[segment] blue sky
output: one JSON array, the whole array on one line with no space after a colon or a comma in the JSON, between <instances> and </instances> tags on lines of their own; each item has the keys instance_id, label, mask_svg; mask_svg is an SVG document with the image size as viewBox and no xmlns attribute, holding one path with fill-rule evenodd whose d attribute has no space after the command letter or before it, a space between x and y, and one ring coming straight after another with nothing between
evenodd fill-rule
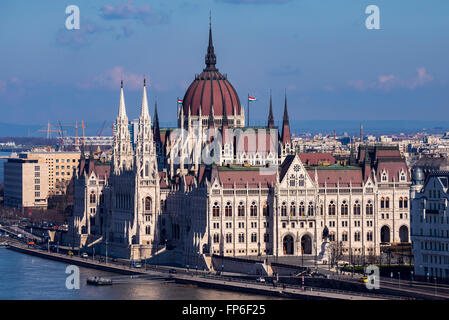
<instances>
[{"instance_id":1,"label":"blue sky","mask_svg":"<svg viewBox=\"0 0 449 320\"><path fill-rule=\"evenodd\" d=\"M449 116L449 18L449 0L416 1L412 0L365 1L361 0L172 0L45 1L2 0L0 4L0 122L27 124L44 124L48 121L68 123L83 119L87 122L113 121L117 113L120 76L125 80L125 98L129 118L138 117L143 75L150 79L149 96L152 114L157 96L161 124L176 121L176 97L182 97L195 75L203 70L208 37L209 9L212 13L213 34L218 69L227 74L245 106L248 92L259 99L251 105L251 120L264 122L268 112L269 90L273 91L274 114L277 121L281 120L284 90L287 90L290 118L300 120L326 119L349 120L446 120ZM81 16L81 29L74 31L65 30L65 8L69 5L78 5ZM380 30L368 30L365 26L365 8L372 3L380 8Z\"/></svg>"}]
</instances>

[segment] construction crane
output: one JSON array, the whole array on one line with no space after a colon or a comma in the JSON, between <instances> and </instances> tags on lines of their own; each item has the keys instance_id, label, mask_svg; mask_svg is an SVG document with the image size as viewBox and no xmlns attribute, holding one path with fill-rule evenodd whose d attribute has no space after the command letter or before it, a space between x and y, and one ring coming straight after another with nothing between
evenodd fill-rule
<instances>
[{"instance_id":1,"label":"construction crane","mask_svg":"<svg viewBox=\"0 0 449 320\"><path fill-rule=\"evenodd\" d=\"M54 130L52 129L52 125L51 125L49 120L46 126L48 127L45 129L38 130L38 132L45 132L47 133L46 138L49 139L51 138L51 133L53 132L58 133L61 137L62 132L61 129ZM62 131L65 133L66 133L66 131Z\"/></svg>"},{"instance_id":2,"label":"construction crane","mask_svg":"<svg viewBox=\"0 0 449 320\"><path fill-rule=\"evenodd\" d=\"M100 137L101 137L106 123L106 120L105 120L102 125L100 129L99 130L98 132L97 130L97 136Z\"/></svg>"}]
</instances>

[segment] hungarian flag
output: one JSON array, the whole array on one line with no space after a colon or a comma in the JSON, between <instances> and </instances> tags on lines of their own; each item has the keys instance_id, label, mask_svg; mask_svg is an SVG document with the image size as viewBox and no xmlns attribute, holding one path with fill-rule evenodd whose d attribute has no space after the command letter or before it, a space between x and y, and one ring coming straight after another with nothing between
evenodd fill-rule
<instances>
[{"instance_id":1,"label":"hungarian flag","mask_svg":"<svg viewBox=\"0 0 449 320\"><path fill-rule=\"evenodd\" d=\"M179 99L177 101L178 104L182 104L183 102L183 100Z\"/></svg>"},{"instance_id":2,"label":"hungarian flag","mask_svg":"<svg viewBox=\"0 0 449 320\"><path fill-rule=\"evenodd\" d=\"M256 101L256 98L249 96L248 99L250 101Z\"/></svg>"}]
</instances>

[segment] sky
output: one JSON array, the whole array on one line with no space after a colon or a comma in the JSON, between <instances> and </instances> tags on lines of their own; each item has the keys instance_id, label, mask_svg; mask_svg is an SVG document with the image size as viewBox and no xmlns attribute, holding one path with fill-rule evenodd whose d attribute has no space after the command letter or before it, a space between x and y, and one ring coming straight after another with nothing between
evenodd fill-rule
<instances>
[{"instance_id":1,"label":"sky","mask_svg":"<svg viewBox=\"0 0 449 320\"><path fill-rule=\"evenodd\" d=\"M246 108L248 94L257 98L251 105L251 120L255 123L267 121L270 89L273 95L275 122L282 120L284 92L287 93L290 120L447 120L449 116L449 18L449 0L368 0L151 0L43 1L1 0L0 7L0 122L27 125L43 125L49 122L73 123L77 120L94 123L113 122L118 112L120 79L124 80L126 106L129 119L138 117L141 101L143 78L147 77L150 111L152 115L156 98L161 125L173 125L176 121L177 96L181 98L196 75L202 72L208 39L209 11L212 16L213 37L218 68L234 86ZM77 5L80 10L80 30L69 30L64 26L68 16L65 12L68 5ZM365 21L369 15L364 11L369 4L379 7L380 30L366 29Z\"/></svg>"}]
</instances>

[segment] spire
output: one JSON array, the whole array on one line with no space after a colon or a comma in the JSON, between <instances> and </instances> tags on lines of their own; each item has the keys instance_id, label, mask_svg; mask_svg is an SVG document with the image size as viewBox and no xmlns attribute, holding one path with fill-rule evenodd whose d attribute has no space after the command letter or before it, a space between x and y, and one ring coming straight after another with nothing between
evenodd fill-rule
<instances>
[{"instance_id":1,"label":"spire","mask_svg":"<svg viewBox=\"0 0 449 320\"><path fill-rule=\"evenodd\" d=\"M148 102L146 88L146 80L144 77L144 82L142 100L142 104L141 113L140 117L143 118L148 118L149 116L148 106Z\"/></svg>"},{"instance_id":2,"label":"spire","mask_svg":"<svg viewBox=\"0 0 449 320\"><path fill-rule=\"evenodd\" d=\"M272 106L272 98L271 89L270 91L270 106L268 120L268 127L270 128L274 128L274 120Z\"/></svg>"},{"instance_id":3,"label":"spire","mask_svg":"<svg viewBox=\"0 0 449 320\"><path fill-rule=\"evenodd\" d=\"M287 102L286 93L285 93L284 112L283 120L282 139L282 143L284 144L288 142L289 143L291 143L291 137L290 130L288 113L287 108Z\"/></svg>"},{"instance_id":4,"label":"spire","mask_svg":"<svg viewBox=\"0 0 449 320\"><path fill-rule=\"evenodd\" d=\"M212 36L211 19L211 15L210 17L210 21L209 36L209 44L207 49L207 53L205 57L205 61L206 67L203 71L217 71L219 70L215 67L216 61L216 56L215 56L213 43Z\"/></svg>"},{"instance_id":5,"label":"spire","mask_svg":"<svg viewBox=\"0 0 449 320\"><path fill-rule=\"evenodd\" d=\"M121 80L121 86L120 99L119 108L118 117L120 118L127 117L126 114L126 109L124 97L123 82L123 80Z\"/></svg>"},{"instance_id":6,"label":"spire","mask_svg":"<svg viewBox=\"0 0 449 320\"><path fill-rule=\"evenodd\" d=\"M154 126L153 124L154 129L153 130L154 140L156 141L160 141L160 133L159 122L157 108L157 99L155 102L154 123Z\"/></svg>"}]
</instances>

